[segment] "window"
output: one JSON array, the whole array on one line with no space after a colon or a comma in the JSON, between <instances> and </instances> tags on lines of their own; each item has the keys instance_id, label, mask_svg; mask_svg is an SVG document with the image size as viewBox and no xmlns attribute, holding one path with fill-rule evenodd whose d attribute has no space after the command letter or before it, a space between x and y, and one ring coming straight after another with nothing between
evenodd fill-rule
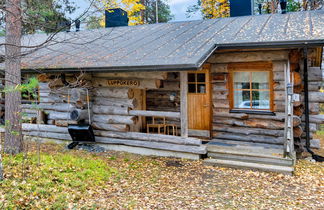
<instances>
[{"instance_id":1,"label":"window","mask_svg":"<svg viewBox=\"0 0 324 210\"><path fill-rule=\"evenodd\" d=\"M230 71L231 77L231 95L232 95L230 103L231 103L231 109L256 110L273 111L272 102L272 73L268 65L265 65L266 69L262 69L262 64L259 71L258 66L248 65L248 69L244 64L239 65L237 64L233 64L237 66Z\"/></svg>"},{"instance_id":2,"label":"window","mask_svg":"<svg viewBox=\"0 0 324 210\"><path fill-rule=\"evenodd\" d=\"M206 76L205 72L203 73L188 73L188 92L191 93L206 93Z\"/></svg>"}]
</instances>

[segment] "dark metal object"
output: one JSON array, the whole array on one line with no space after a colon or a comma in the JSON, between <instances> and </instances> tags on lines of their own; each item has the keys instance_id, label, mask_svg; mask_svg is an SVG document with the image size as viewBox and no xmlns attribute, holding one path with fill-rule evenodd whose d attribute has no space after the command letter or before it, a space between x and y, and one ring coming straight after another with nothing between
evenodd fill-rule
<instances>
[{"instance_id":1,"label":"dark metal object","mask_svg":"<svg viewBox=\"0 0 324 210\"><path fill-rule=\"evenodd\" d=\"M288 13L287 12L287 0L280 0L281 13L284 14Z\"/></svg>"},{"instance_id":2,"label":"dark metal object","mask_svg":"<svg viewBox=\"0 0 324 210\"><path fill-rule=\"evenodd\" d=\"M105 11L105 26L106 28L113 27L124 26L128 26L128 17L127 12L119 8L115 8L117 9L109 9Z\"/></svg>"},{"instance_id":3,"label":"dark metal object","mask_svg":"<svg viewBox=\"0 0 324 210\"><path fill-rule=\"evenodd\" d=\"M69 125L68 127L68 131L71 137L73 142L95 142L95 136L91 125L85 124L87 125Z\"/></svg>"},{"instance_id":4,"label":"dark metal object","mask_svg":"<svg viewBox=\"0 0 324 210\"><path fill-rule=\"evenodd\" d=\"M75 20L75 22L76 32L80 31L80 29L81 21L79 19Z\"/></svg>"},{"instance_id":5,"label":"dark metal object","mask_svg":"<svg viewBox=\"0 0 324 210\"><path fill-rule=\"evenodd\" d=\"M262 4L260 2L258 5L258 9L260 16L262 13Z\"/></svg>"},{"instance_id":6,"label":"dark metal object","mask_svg":"<svg viewBox=\"0 0 324 210\"><path fill-rule=\"evenodd\" d=\"M310 149L310 138L309 119L309 103L308 84L308 65L307 58L308 56L307 47L304 47L304 88L304 94L305 112L305 124L306 142L306 147L307 151L311 154L313 159L319 162L324 162L324 157L317 155Z\"/></svg>"},{"instance_id":7,"label":"dark metal object","mask_svg":"<svg viewBox=\"0 0 324 210\"><path fill-rule=\"evenodd\" d=\"M252 7L252 0L230 0L230 15L231 17L244 16L252 15L253 14Z\"/></svg>"}]
</instances>

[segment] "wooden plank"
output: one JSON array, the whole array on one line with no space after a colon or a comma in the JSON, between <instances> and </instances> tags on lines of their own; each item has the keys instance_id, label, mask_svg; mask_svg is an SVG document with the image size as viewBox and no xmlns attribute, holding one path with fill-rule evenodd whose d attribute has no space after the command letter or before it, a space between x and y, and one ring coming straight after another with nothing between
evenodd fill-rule
<instances>
[{"instance_id":1,"label":"wooden plank","mask_svg":"<svg viewBox=\"0 0 324 210\"><path fill-rule=\"evenodd\" d=\"M243 62L252 62L265 61L284 60L288 60L288 51L287 51L281 50L283 51L269 51L249 52L234 52L226 53L224 52L220 54L217 53L212 56L208 61L208 62L213 63L222 63Z\"/></svg>"},{"instance_id":2,"label":"wooden plank","mask_svg":"<svg viewBox=\"0 0 324 210\"><path fill-rule=\"evenodd\" d=\"M173 118L180 119L180 112L170 112L158 111L154 111L138 110L130 110L129 113L129 115L134 116L146 116L151 117L155 116L156 117L162 117Z\"/></svg>"},{"instance_id":3,"label":"wooden plank","mask_svg":"<svg viewBox=\"0 0 324 210\"><path fill-rule=\"evenodd\" d=\"M126 73L93 73L94 77L100 77L115 78L119 78L144 79L156 79L163 80L167 79L167 72L140 72L142 73L134 72L130 72Z\"/></svg>"},{"instance_id":4,"label":"wooden plank","mask_svg":"<svg viewBox=\"0 0 324 210\"><path fill-rule=\"evenodd\" d=\"M180 108L181 130L181 136L184 137L188 137L188 98L187 100L188 94L188 86L187 82L188 80L188 76L187 72L180 72Z\"/></svg>"},{"instance_id":5,"label":"wooden plank","mask_svg":"<svg viewBox=\"0 0 324 210\"><path fill-rule=\"evenodd\" d=\"M93 86L96 87L125 87L143 89L156 89L160 87L161 87L161 80L153 79L146 79L132 80L128 80L117 82L119 81L115 82L114 81L102 78L94 77L93 80Z\"/></svg>"}]
</instances>

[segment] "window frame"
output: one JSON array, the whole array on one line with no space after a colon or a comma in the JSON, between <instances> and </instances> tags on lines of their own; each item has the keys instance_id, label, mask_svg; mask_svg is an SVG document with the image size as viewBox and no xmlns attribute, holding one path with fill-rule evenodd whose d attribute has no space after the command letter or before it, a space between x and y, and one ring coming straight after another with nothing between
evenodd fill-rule
<instances>
[{"instance_id":1,"label":"window frame","mask_svg":"<svg viewBox=\"0 0 324 210\"><path fill-rule=\"evenodd\" d=\"M229 80L229 86L228 84L229 89L230 111L233 112L237 112L264 113L271 112L271 114L274 110L274 105L273 82L273 72L272 63L270 62L245 62L243 63L232 63L228 64ZM269 105L270 105L269 109L260 109L252 108L253 104L251 104L250 108L235 108L234 105L234 91L239 89L235 89L234 86L234 73L236 72L250 72L250 81L249 79L250 84L250 88L248 89L240 89L241 90L250 91L250 101L253 101L252 94L253 91L257 91L258 89L253 89L252 86L252 77L251 79L252 72L268 72L269 74L268 78L269 84L269 89L259 89L264 91L269 91Z\"/></svg>"}]
</instances>

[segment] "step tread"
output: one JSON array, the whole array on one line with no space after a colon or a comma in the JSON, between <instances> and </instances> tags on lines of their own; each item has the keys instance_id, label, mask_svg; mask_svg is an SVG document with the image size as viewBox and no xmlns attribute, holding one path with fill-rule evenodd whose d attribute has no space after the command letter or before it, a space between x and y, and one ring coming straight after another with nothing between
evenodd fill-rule
<instances>
[{"instance_id":1,"label":"step tread","mask_svg":"<svg viewBox=\"0 0 324 210\"><path fill-rule=\"evenodd\" d=\"M209 152L208 155L208 157L217 159L226 160L230 160L255 163L260 163L272 165L292 166L294 165L294 161L290 158L281 158L270 156L271 157L263 156L257 156L245 155L229 153L221 153Z\"/></svg>"},{"instance_id":2,"label":"step tread","mask_svg":"<svg viewBox=\"0 0 324 210\"><path fill-rule=\"evenodd\" d=\"M243 146L258 147L266 149L270 149L281 150L283 151L283 145L269 144L263 143L259 143L249 142L239 141L224 139L213 139L206 145L215 145L232 146Z\"/></svg>"},{"instance_id":3,"label":"step tread","mask_svg":"<svg viewBox=\"0 0 324 210\"><path fill-rule=\"evenodd\" d=\"M278 153L277 151L266 150L268 151L260 150L254 150L252 151L248 149L240 148L236 148L218 147L207 147L207 152L210 153L216 153L237 155L244 156L254 157L269 158L285 160L288 158L284 158L282 153Z\"/></svg>"},{"instance_id":4,"label":"step tread","mask_svg":"<svg viewBox=\"0 0 324 210\"><path fill-rule=\"evenodd\" d=\"M211 159L206 159L205 158L204 163L214 165L224 166L247 169L256 169L266 171L276 172L288 174L292 174L294 170L294 168L289 166L283 166L273 165L258 163L243 162L241 161L227 160L213 159L209 158Z\"/></svg>"}]
</instances>

